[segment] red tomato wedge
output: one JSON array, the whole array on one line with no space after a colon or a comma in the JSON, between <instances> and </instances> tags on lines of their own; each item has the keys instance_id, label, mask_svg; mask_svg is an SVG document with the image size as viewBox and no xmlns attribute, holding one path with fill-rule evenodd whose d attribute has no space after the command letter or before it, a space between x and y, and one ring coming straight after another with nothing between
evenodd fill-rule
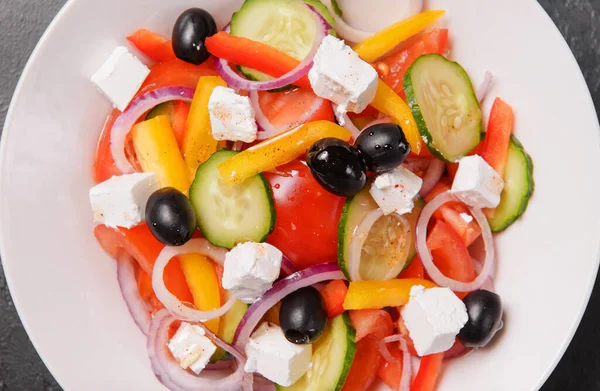
<instances>
[{"instance_id":1,"label":"red tomato wedge","mask_svg":"<svg viewBox=\"0 0 600 391\"><path fill-rule=\"evenodd\" d=\"M331 318L336 316L344 312L343 303L345 299L348 289L345 283L341 280L335 280L326 284L320 292L323 298L328 316Z\"/></svg>"},{"instance_id":2,"label":"red tomato wedge","mask_svg":"<svg viewBox=\"0 0 600 391\"><path fill-rule=\"evenodd\" d=\"M411 387L411 391L434 391L438 376L440 372L442 363L444 357L444 353L438 353L432 355L424 356L421 361L419 369Z\"/></svg>"},{"instance_id":3,"label":"red tomato wedge","mask_svg":"<svg viewBox=\"0 0 600 391\"><path fill-rule=\"evenodd\" d=\"M94 229L94 234L99 243L113 258L117 258L119 251L123 250L130 254L136 260L143 271L150 275L157 257L164 247L152 234L146 224L144 224L128 229L121 228L115 229L103 225L99 225ZM184 302L194 302L188 287L178 259L173 259L166 267L164 273L164 278L165 284L168 290Z\"/></svg>"},{"instance_id":4,"label":"red tomato wedge","mask_svg":"<svg viewBox=\"0 0 600 391\"><path fill-rule=\"evenodd\" d=\"M378 375L386 384L391 390L398 390L399 388L402 377L403 361L403 353L399 348L396 343L391 343L387 345L387 347L390 353L396 360L396 362L391 362L385 361L378 371Z\"/></svg>"},{"instance_id":5,"label":"red tomato wedge","mask_svg":"<svg viewBox=\"0 0 600 391\"><path fill-rule=\"evenodd\" d=\"M408 268L401 272L398 278L424 278L424 267L420 258L417 254L411 262Z\"/></svg>"},{"instance_id":6,"label":"red tomato wedge","mask_svg":"<svg viewBox=\"0 0 600 391\"><path fill-rule=\"evenodd\" d=\"M378 348L377 342L371 338L366 338L357 342L356 351L354 359L344 385L341 390L344 391L365 391L372 385L384 361Z\"/></svg>"},{"instance_id":7,"label":"red tomato wedge","mask_svg":"<svg viewBox=\"0 0 600 391\"><path fill-rule=\"evenodd\" d=\"M127 40L133 44L138 50L151 59L158 62L161 62L177 58L173 50L171 40L168 39L158 34L145 29L140 29L127 37Z\"/></svg>"},{"instance_id":8,"label":"red tomato wedge","mask_svg":"<svg viewBox=\"0 0 600 391\"><path fill-rule=\"evenodd\" d=\"M296 160L278 168L276 173L264 172L265 176L270 183L273 194L277 218L274 230L267 241L281 250L294 264L299 270L317 264L329 262L337 262L337 234L338 224L345 199L328 192L319 185L309 171L305 163L300 160Z\"/></svg>"},{"instance_id":9,"label":"red tomato wedge","mask_svg":"<svg viewBox=\"0 0 600 391\"><path fill-rule=\"evenodd\" d=\"M382 80L400 96L404 98L403 82L405 73L415 60L422 55L427 54L443 54L447 48L448 38L448 29L435 29L424 33L414 39L410 40L393 53L383 58L376 63L374 65Z\"/></svg>"},{"instance_id":10,"label":"red tomato wedge","mask_svg":"<svg viewBox=\"0 0 600 391\"><path fill-rule=\"evenodd\" d=\"M162 304L158 299L155 294L152 287L152 279L151 275L147 273L138 265L136 268L136 279L138 286L138 290L141 298L151 306L153 313L165 307Z\"/></svg>"},{"instance_id":11,"label":"red tomato wedge","mask_svg":"<svg viewBox=\"0 0 600 391\"><path fill-rule=\"evenodd\" d=\"M359 341L368 335L370 335L379 340L385 338L393 333L393 323L390 314L384 310L372 309L366 309L362 310L353 310L349 312L352 323L356 331L356 341Z\"/></svg>"}]
</instances>

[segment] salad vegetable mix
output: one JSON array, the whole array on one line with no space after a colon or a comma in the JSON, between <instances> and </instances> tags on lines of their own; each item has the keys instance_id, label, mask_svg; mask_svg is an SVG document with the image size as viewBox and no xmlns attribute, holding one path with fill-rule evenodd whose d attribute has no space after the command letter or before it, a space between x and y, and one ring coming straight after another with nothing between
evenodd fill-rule
<instances>
[{"instance_id":1,"label":"salad vegetable mix","mask_svg":"<svg viewBox=\"0 0 600 391\"><path fill-rule=\"evenodd\" d=\"M393 390L433 391L446 363L487 346L503 326L502 299L494 287L494 270L502 265L495 252L494 233L505 230L525 212L534 187L532 160L514 134L514 111L508 103L496 97L490 113L481 110L494 79L489 72L478 90L449 48L452 29L436 27L444 10L421 10L422 2L407 2L404 18L378 32L361 31L347 24L336 2L313 0L246 0L226 26L218 26L209 11L196 8L184 10L175 22L171 39L142 28L127 37L129 47L119 46L90 79L114 105L100 134L94 168L95 185L89 193L96 226L94 233L100 245L116 260L119 286L134 321L146 336L151 367L159 381L172 390L262 390L365 391L382 381Z\"/></svg>"}]
</instances>

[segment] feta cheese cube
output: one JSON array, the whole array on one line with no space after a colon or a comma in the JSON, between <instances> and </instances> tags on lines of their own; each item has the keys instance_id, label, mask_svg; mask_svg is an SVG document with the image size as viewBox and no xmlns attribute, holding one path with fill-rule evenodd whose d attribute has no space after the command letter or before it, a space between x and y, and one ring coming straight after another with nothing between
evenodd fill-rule
<instances>
[{"instance_id":1,"label":"feta cheese cube","mask_svg":"<svg viewBox=\"0 0 600 391\"><path fill-rule=\"evenodd\" d=\"M183 369L190 369L198 375L204 369L217 349L217 348L209 338L205 336L205 331L201 327L184 322L183 321L175 334L168 343L168 347L173 356Z\"/></svg>"},{"instance_id":2,"label":"feta cheese cube","mask_svg":"<svg viewBox=\"0 0 600 391\"><path fill-rule=\"evenodd\" d=\"M90 201L94 215L94 221L112 227L119 227L130 228L139 224L145 220L145 210L148 199L159 187L157 178L154 173L135 173L125 175L115 176L91 188L89 192Z\"/></svg>"},{"instance_id":3,"label":"feta cheese cube","mask_svg":"<svg viewBox=\"0 0 600 391\"><path fill-rule=\"evenodd\" d=\"M312 345L308 344L304 345L293 344L286 339L282 330L278 325L271 323L264 322L252 335L247 344L245 349L247 357L247 361L244 369L247 372L257 372L266 378L284 387L290 386L298 381L306 372L310 367L312 356Z\"/></svg>"},{"instance_id":4,"label":"feta cheese cube","mask_svg":"<svg viewBox=\"0 0 600 391\"><path fill-rule=\"evenodd\" d=\"M358 54L354 51L341 40L328 34L323 40L315 56L313 65L308 75L311 85L316 95L320 97L331 101L338 105L341 110L358 113L364 110L373 100L375 96L379 79L377 73L371 65L359 58Z\"/></svg>"},{"instance_id":5,"label":"feta cheese cube","mask_svg":"<svg viewBox=\"0 0 600 391\"><path fill-rule=\"evenodd\" d=\"M257 126L255 120L255 112L251 106L249 98L236 94L234 89L218 86L213 91L209 99L208 105L213 138L219 140L242 141L248 143L255 141L257 137Z\"/></svg>"},{"instance_id":6,"label":"feta cheese cube","mask_svg":"<svg viewBox=\"0 0 600 391\"><path fill-rule=\"evenodd\" d=\"M119 46L113 52L97 72L92 75L91 80L95 85L112 103L116 107L123 112L137 92L148 75L150 71L138 58L129 52L127 48L123 46Z\"/></svg>"},{"instance_id":7,"label":"feta cheese cube","mask_svg":"<svg viewBox=\"0 0 600 391\"><path fill-rule=\"evenodd\" d=\"M413 286L410 293L410 301L401 309L401 314L417 353L421 356L443 352L449 349L453 346L456 337L468 320L466 305L448 288L436 288L426 289L422 286Z\"/></svg>"},{"instance_id":8,"label":"feta cheese cube","mask_svg":"<svg viewBox=\"0 0 600 391\"><path fill-rule=\"evenodd\" d=\"M277 279L280 273L282 254L280 250L269 244L265 243L245 242L247 243L239 244L226 254L222 282L223 288L228 290L243 302L248 304L253 302L271 287L273 282Z\"/></svg>"},{"instance_id":9,"label":"feta cheese cube","mask_svg":"<svg viewBox=\"0 0 600 391\"><path fill-rule=\"evenodd\" d=\"M414 206L414 198L420 191L422 184L422 179L406 168L400 166L392 171L378 176L371 187L370 194L383 212L385 214L397 213L401 215L411 212Z\"/></svg>"},{"instance_id":10,"label":"feta cheese cube","mask_svg":"<svg viewBox=\"0 0 600 391\"><path fill-rule=\"evenodd\" d=\"M466 204L474 207L483 208L494 208L498 206L500 202L500 198L504 185L504 181L496 171L479 155L462 157L459 162L459 167L452 185L451 192L459 199Z\"/></svg>"}]
</instances>

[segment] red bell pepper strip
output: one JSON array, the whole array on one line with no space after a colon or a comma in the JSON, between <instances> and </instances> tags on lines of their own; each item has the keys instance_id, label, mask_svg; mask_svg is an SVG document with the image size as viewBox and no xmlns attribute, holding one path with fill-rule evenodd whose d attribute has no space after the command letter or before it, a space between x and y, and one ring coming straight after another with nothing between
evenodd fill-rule
<instances>
[{"instance_id":1,"label":"red bell pepper strip","mask_svg":"<svg viewBox=\"0 0 600 391\"><path fill-rule=\"evenodd\" d=\"M218 33L206 39L205 43L208 51L215 56L234 64L250 68L274 77L279 77L292 70L300 64L300 61L266 44L248 39L243 37L234 36L224 32L218 32ZM295 85L306 88L311 88L308 78L306 75L294 82Z\"/></svg>"},{"instance_id":2,"label":"red bell pepper strip","mask_svg":"<svg viewBox=\"0 0 600 391\"><path fill-rule=\"evenodd\" d=\"M491 112L486 135L481 153L481 157L496 170L498 174L502 177L504 173L510 139L514 126L514 116L513 109L500 98L495 99Z\"/></svg>"},{"instance_id":3,"label":"red bell pepper strip","mask_svg":"<svg viewBox=\"0 0 600 391\"><path fill-rule=\"evenodd\" d=\"M135 46L138 50L151 59L158 62L161 62L177 58L173 50L171 40L168 39L156 33L141 28L126 38L127 40Z\"/></svg>"},{"instance_id":4,"label":"red bell pepper strip","mask_svg":"<svg viewBox=\"0 0 600 391\"><path fill-rule=\"evenodd\" d=\"M320 292L323 298L326 310L330 319L344 312L343 303L345 299L348 289L345 283L341 280L334 280L325 285L323 289L322 288Z\"/></svg>"},{"instance_id":5,"label":"red bell pepper strip","mask_svg":"<svg viewBox=\"0 0 600 391\"><path fill-rule=\"evenodd\" d=\"M411 391L434 391L438 376L440 372L442 363L444 356L444 352L425 356L421 360L419 369L411 387Z\"/></svg>"}]
</instances>

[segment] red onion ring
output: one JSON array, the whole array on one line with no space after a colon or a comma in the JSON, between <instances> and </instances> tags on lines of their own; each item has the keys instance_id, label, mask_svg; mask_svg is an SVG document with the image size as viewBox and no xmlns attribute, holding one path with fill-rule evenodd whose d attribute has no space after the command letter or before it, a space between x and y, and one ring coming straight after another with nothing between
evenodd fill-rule
<instances>
[{"instance_id":1,"label":"red onion ring","mask_svg":"<svg viewBox=\"0 0 600 391\"><path fill-rule=\"evenodd\" d=\"M393 342L400 342L400 347L403 353L402 374L399 390L402 391L410 391L410 386L412 382L412 358L408 348L408 345L405 338L402 334L396 334L384 338L381 343L385 344Z\"/></svg>"},{"instance_id":2,"label":"red onion ring","mask_svg":"<svg viewBox=\"0 0 600 391\"><path fill-rule=\"evenodd\" d=\"M477 90L476 94L477 100L478 98L479 103L482 103L485 99L489 92L493 83L493 76L490 72L486 72L484 76L484 79L482 83Z\"/></svg>"},{"instance_id":3,"label":"red onion ring","mask_svg":"<svg viewBox=\"0 0 600 391\"><path fill-rule=\"evenodd\" d=\"M125 146L126 138L131 129L139 118L146 112L159 104L169 101L178 100L189 102L192 100L194 93L193 89L182 87L163 87L146 93L134 99L125 111L118 116L111 129L110 140L111 153L116 166L123 174L133 173L135 170L129 162L125 154Z\"/></svg>"},{"instance_id":4,"label":"red onion ring","mask_svg":"<svg viewBox=\"0 0 600 391\"><path fill-rule=\"evenodd\" d=\"M390 117L384 115L380 118L376 119L364 126L363 130L375 125L393 123L393 122Z\"/></svg>"},{"instance_id":5,"label":"red onion ring","mask_svg":"<svg viewBox=\"0 0 600 391\"><path fill-rule=\"evenodd\" d=\"M352 139L356 140L361 131L357 128L349 117L346 111L340 110L339 105L332 104L335 117L340 126L341 126L348 130L352 133Z\"/></svg>"},{"instance_id":6,"label":"red onion ring","mask_svg":"<svg viewBox=\"0 0 600 391\"><path fill-rule=\"evenodd\" d=\"M180 391L225 391L240 390L245 374L243 369L246 361L241 352L225 342L213 333L201 323L196 324L205 330L206 334L216 345L229 353L235 358L237 365L234 372L222 378L196 376L181 368L171 357L167 345L169 337L169 326L178 319L171 315L167 310L163 309L155 314L150 326L147 343L148 353L152 369L159 381L171 390Z\"/></svg>"},{"instance_id":7,"label":"red onion ring","mask_svg":"<svg viewBox=\"0 0 600 391\"><path fill-rule=\"evenodd\" d=\"M254 81L246 79L237 74L229 65L228 61L215 57L215 69L228 85L236 89L240 89L249 91L278 89L293 83L308 73L313 63L313 59L324 37L329 33L330 27L326 20L310 5L305 5L311 10L315 20L316 30L315 39L310 51L298 66L280 77L274 79L263 81ZM223 30L228 33L231 29L227 27Z\"/></svg>"},{"instance_id":8,"label":"red onion ring","mask_svg":"<svg viewBox=\"0 0 600 391\"><path fill-rule=\"evenodd\" d=\"M494 274L490 273L490 276L486 279L484 283L481 287L481 289L487 290L495 293L495 286L493 280L493 275ZM480 274L483 268L483 265L479 260L472 258L473 263L476 274Z\"/></svg>"},{"instance_id":9,"label":"red onion ring","mask_svg":"<svg viewBox=\"0 0 600 391\"><path fill-rule=\"evenodd\" d=\"M384 360L391 363L397 363L398 361L390 352L385 342L382 340L376 338L372 335L367 335L368 338L370 338L376 342L379 351Z\"/></svg>"},{"instance_id":10,"label":"red onion ring","mask_svg":"<svg viewBox=\"0 0 600 391\"><path fill-rule=\"evenodd\" d=\"M445 170L445 164L441 160L435 159L430 159L430 163L428 168L423 178L423 183L419 193L422 197L426 197L435 186L440 180Z\"/></svg>"},{"instance_id":11,"label":"red onion ring","mask_svg":"<svg viewBox=\"0 0 600 391\"><path fill-rule=\"evenodd\" d=\"M296 268L289 258L284 255L282 258L281 265L281 270L285 276L290 275L298 271L297 270Z\"/></svg>"},{"instance_id":12,"label":"red onion ring","mask_svg":"<svg viewBox=\"0 0 600 391\"><path fill-rule=\"evenodd\" d=\"M132 256L121 250L117 262L117 279L123 298L134 321L144 335L148 335L151 319L151 309L149 304L141 298L139 292L135 276L135 261Z\"/></svg>"},{"instance_id":13,"label":"red onion ring","mask_svg":"<svg viewBox=\"0 0 600 391\"><path fill-rule=\"evenodd\" d=\"M239 324L236 330L232 344L240 350L244 349L252 332L267 311L289 294L301 288L313 285L323 281L331 280L346 279L343 273L339 268L338 263L327 263L313 266L295 273L277 282L261 297L252 304L248 309Z\"/></svg>"},{"instance_id":14,"label":"red onion ring","mask_svg":"<svg viewBox=\"0 0 600 391\"><path fill-rule=\"evenodd\" d=\"M493 239L491 230L486 218L481 209L467 206L471 214L477 221L481 229L485 247L486 255L481 273L476 277L474 281L466 283L446 277L437 267L434 263L431 253L426 243L427 235L427 225L433 214L439 207L449 202L460 202L449 192L444 192L437 196L426 205L422 211L417 223L416 232L417 251L430 278L438 285L442 287L447 287L456 292L469 292L479 289L490 275L493 269L495 252Z\"/></svg>"},{"instance_id":15,"label":"red onion ring","mask_svg":"<svg viewBox=\"0 0 600 391\"><path fill-rule=\"evenodd\" d=\"M195 322L202 322L220 317L228 311L234 304L236 300L235 296L231 295L225 304L221 307L217 309L209 311L202 311L196 310L187 306L182 302L166 288L163 277L165 267L174 256L192 253L198 253L208 257L222 265L224 262L226 250L212 245L205 239L193 239L182 246L176 247L167 246L161 251L156 260L153 268L152 279L152 285L155 293L158 299L165 307L168 311L179 319Z\"/></svg>"},{"instance_id":16,"label":"red onion ring","mask_svg":"<svg viewBox=\"0 0 600 391\"><path fill-rule=\"evenodd\" d=\"M378 208L368 213L362 220L354 230L350 246L348 261L348 273L351 281L361 281L360 270L360 265L362 249L370 231L373 226L384 214L382 210ZM399 265L398 267L389 269L383 280L388 280L397 277L400 272L403 265ZM392 213L395 217L399 219L404 228L407 232L411 232L410 224L404 217L396 213ZM413 235L409 234L405 243L398 243L398 245L412 246Z\"/></svg>"},{"instance_id":17,"label":"red onion ring","mask_svg":"<svg viewBox=\"0 0 600 391\"><path fill-rule=\"evenodd\" d=\"M316 96L311 105L298 119L293 122L277 127L271 124L269 120L264 113L260 105L258 91L249 91L249 98L251 106L255 113L255 118L258 125L259 131L257 135L257 140L265 140L281 133L304 124L313 117L316 112L322 107L324 100Z\"/></svg>"}]
</instances>

